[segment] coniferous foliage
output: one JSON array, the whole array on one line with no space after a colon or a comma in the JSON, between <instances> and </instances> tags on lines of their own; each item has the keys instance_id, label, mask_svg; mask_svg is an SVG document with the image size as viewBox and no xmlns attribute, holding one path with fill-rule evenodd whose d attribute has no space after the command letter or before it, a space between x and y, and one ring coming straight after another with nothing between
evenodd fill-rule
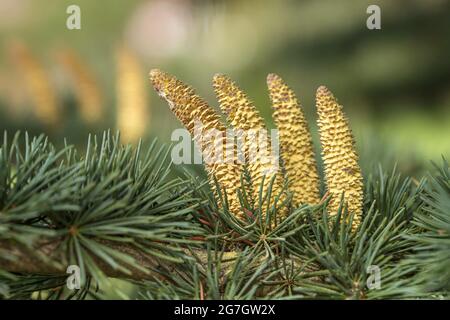
<instances>
[{"instance_id":1,"label":"coniferous foliage","mask_svg":"<svg viewBox=\"0 0 450 320\"><path fill-rule=\"evenodd\" d=\"M414 223L421 228L421 233L410 237L417 242L416 253L412 259L412 264L420 265L421 271L420 283L423 290L431 291L440 290L446 293L446 297L449 298L450 286L450 180L450 171L448 162L443 158L442 165L435 165L437 175L430 175L429 179L429 183L426 190L422 196L423 205L422 210L414 214Z\"/></svg>"},{"instance_id":2,"label":"coniferous foliage","mask_svg":"<svg viewBox=\"0 0 450 320\"><path fill-rule=\"evenodd\" d=\"M44 136L31 139L26 134L25 143L21 143L18 133L10 143L6 134L0 151L1 169L1 192L0 237L2 292L4 296L20 297L40 290L54 288L59 298L65 287L65 267L72 264L79 266L84 280L84 288L92 288L91 279L96 283L104 277L104 271L125 277L144 276L150 271L141 264L149 263L156 267L151 259L179 263L183 261L184 253L177 244L194 244L196 240L189 240L203 232L187 216L197 204L187 181L170 177L170 164L167 160L168 149L152 144L145 153L140 144L136 149L119 144L119 136L105 133L101 140L96 137L89 138L85 152L82 156L73 147L68 146L57 152ZM62 276L45 277L39 274L46 273L62 273ZM137 260L142 258L144 254L146 259L139 264Z\"/></svg>"},{"instance_id":3,"label":"coniferous foliage","mask_svg":"<svg viewBox=\"0 0 450 320\"><path fill-rule=\"evenodd\" d=\"M244 164L232 162L205 164L206 178L194 175L183 166L173 167L168 157L170 149L154 142L147 147L121 144L119 134L104 133L102 137L90 136L83 152L66 143L63 148L56 148L43 136L31 138L18 133L10 140L5 132L0 150L0 297L8 299L75 299L115 297L149 299L318 299L448 298L450 278L450 174L446 159L422 180L403 176L395 167L388 172L382 168L361 171L351 129L340 105L326 87L319 88L317 105L326 188L320 195L318 177L312 180L314 185L292 183L297 179L302 179L309 167L316 177L316 165L307 126L293 92L278 78L271 75L269 87L280 128L282 153L281 172L267 174L262 160ZM189 87L170 75L154 69L150 75L154 86L199 145L203 156L209 156L213 145L229 145L223 136L201 148L203 138L192 127L200 118L208 128L224 133L230 123L235 129L265 129L265 125L256 108L241 89L226 76L216 76L214 82L219 101L229 123L222 123L220 115ZM299 145L292 144L297 131L307 134ZM261 148L246 141L244 148L246 159L250 150ZM79 283L74 287L71 276L74 267L79 273ZM294 158L305 149L306 157Z\"/></svg>"},{"instance_id":4,"label":"coniferous foliage","mask_svg":"<svg viewBox=\"0 0 450 320\"><path fill-rule=\"evenodd\" d=\"M257 202L252 202L242 175L238 196L245 219L238 219L230 209L226 193L220 190L217 179L215 188L187 171L175 177L166 158L168 149L153 143L146 151L141 144L136 149L118 144L118 137L107 133L100 139L91 137L83 154L68 145L58 151L42 136L35 138L15 136L12 140L5 137L1 149L0 295L4 298L66 299L103 298L112 278L118 278L133 283L132 296L141 299L314 299L448 298L449 232L449 164L444 160L427 178L417 182L394 171L387 173L381 168L365 178L366 198L360 225L353 231L352 216L342 204L336 215L328 215L329 196L316 205L291 206L291 198L281 199L270 194L274 180L262 184L270 186L267 193L261 186ZM68 264L80 265L85 276L80 290L69 290L66 285ZM373 266L381 270L379 286L370 287ZM280 211L289 210L290 214L278 224L274 224ZM213 189L218 190L219 196L213 196Z\"/></svg>"}]
</instances>

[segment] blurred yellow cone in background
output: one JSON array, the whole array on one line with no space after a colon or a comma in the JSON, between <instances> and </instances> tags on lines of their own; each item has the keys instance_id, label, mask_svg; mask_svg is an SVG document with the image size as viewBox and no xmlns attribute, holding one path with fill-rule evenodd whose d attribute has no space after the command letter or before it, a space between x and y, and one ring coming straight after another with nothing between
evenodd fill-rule
<instances>
[{"instance_id":1,"label":"blurred yellow cone in background","mask_svg":"<svg viewBox=\"0 0 450 320\"><path fill-rule=\"evenodd\" d=\"M70 77L74 88L74 92L77 100L81 117L86 123L94 124L100 121L104 113L103 95L95 76L91 69L76 52L70 49L65 49L57 52L57 57L60 62Z\"/></svg>"},{"instance_id":2,"label":"blurred yellow cone in background","mask_svg":"<svg viewBox=\"0 0 450 320\"><path fill-rule=\"evenodd\" d=\"M121 134L121 138L124 143L135 143L146 134L150 119L150 113L148 104L146 75L142 73L142 68L136 56L126 47L121 47L117 50L116 59L117 63L116 76L116 90L117 98L116 125Z\"/></svg>"},{"instance_id":3,"label":"blurred yellow cone in background","mask_svg":"<svg viewBox=\"0 0 450 320\"><path fill-rule=\"evenodd\" d=\"M25 90L29 96L34 108L33 108L35 116L46 126L50 128L58 127L61 113L58 107L57 97L54 86L51 83L50 77L41 62L35 57L27 46L20 42L13 42L10 47L11 60L17 69L23 81Z\"/></svg>"}]
</instances>

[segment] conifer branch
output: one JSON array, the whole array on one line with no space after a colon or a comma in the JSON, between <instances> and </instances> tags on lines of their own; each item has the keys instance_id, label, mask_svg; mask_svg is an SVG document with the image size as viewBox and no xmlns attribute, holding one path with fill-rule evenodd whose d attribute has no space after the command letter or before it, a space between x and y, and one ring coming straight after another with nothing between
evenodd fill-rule
<instances>
[{"instance_id":1,"label":"conifer branch","mask_svg":"<svg viewBox=\"0 0 450 320\"><path fill-rule=\"evenodd\" d=\"M67 268L70 264L68 255L61 252L58 248L62 243L58 241L37 243L30 248L16 242L4 240L0 240L0 251L9 255L2 254L0 257L0 269L13 273L28 274L53 275L63 275L67 276ZM109 277L138 280L151 279L162 276L155 271L161 262L154 257L140 250L132 245L114 243L102 242L109 248L128 255L134 259L137 265L124 265L128 270L128 272L113 268L102 260L93 256L93 260L104 274ZM147 272L142 271L147 269Z\"/></svg>"},{"instance_id":2,"label":"conifer branch","mask_svg":"<svg viewBox=\"0 0 450 320\"><path fill-rule=\"evenodd\" d=\"M11 140L5 135L0 148L0 298L44 299L100 298L110 289L107 277L124 279L139 297L150 299L321 299L449 298L449 278L448 272L450 192L450 172L447 160L427 179L404 178L394 170L387 174L381 167L368 175L363 186L352 134L341 108L327 88L318 89L317 103L326 181L331 195L316 204L308 203L291 207L290 196L283 202L274 190L278 188L273 175L269 184L262 178L256 195L246 190L242 167L233 162L231 171L206 162L211 188L204 187L206 182L182 170L185 175L176 175L167 157L171 150L151 144L146 154L141 143L135 148L121 145L119 136L105 133L101 139L91 136L83 153L68 145L58 151L45 137L30 138L27 134L22 144L18 134ZM192 129L197 118L207 127L223 133L226 129L219 116L189 87L159 70L153 70L151 76L154 86L168 102L172 110L198 141L199 137ZM228 113L246 120L235 127L264 128L263 120L239 88L227 99ZM297 106L296 98L277 77L272 75L268 80L274 107ZM67 265L78 265L86 279L80 290L73 291L65 286ZM381 272L381 287L373 289L367 285L372 276L368 267L378 267ZM297 123L299 132L307 131L297 112L290 109L285 123ZM227 80L216 88L221 92L233 87Z\"/></svg>"}]
</instances>

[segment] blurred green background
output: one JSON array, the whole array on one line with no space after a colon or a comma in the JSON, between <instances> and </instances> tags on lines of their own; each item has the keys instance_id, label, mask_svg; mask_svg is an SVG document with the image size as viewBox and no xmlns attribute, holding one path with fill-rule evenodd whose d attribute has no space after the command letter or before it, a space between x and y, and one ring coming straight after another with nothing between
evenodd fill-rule
<instances>
[{"instance_id":1,"label":"blurred green background","mask_svg":"<svg viewBox=\"0 0 450 320\"><path fill-rule=\"evenodd\" d=\"M62 143L65 136L72 143L83 145L89 132L99 132L109 128L130 131L129 140L134 141L137 135L169 142L172 130L181 126L152 89L147 78L148 70L156 67L171 73L195 87L200 94L216 106L211 80L214 73L225 73L238 82L254 101L272 128L270 105L265 83L266 75L271 72L279 73L296 92L303 105L316 137L314 97L317 87L323 84L329 87L344 106L357 139L364 165L375 160L397 161L404 171L418 175L429 162L450 154L450 1L442 0L379 1L323 0L285 1L257 0L242 1L234 0L115 0L103 1L81 0L0 0L0 128L12 132L17 130L49 134L54 143ZM368 30L366 26L367 8L372 3L381 7L381 30ZM81 30L70 30L66 28L67 6L77 4L81 10ZM125 48L129 58L120 58L120 48ZM44 106L50 98L53 109ZM57 112L59 116L52 118L51 112Z\"/></svg>"}]
</instances>

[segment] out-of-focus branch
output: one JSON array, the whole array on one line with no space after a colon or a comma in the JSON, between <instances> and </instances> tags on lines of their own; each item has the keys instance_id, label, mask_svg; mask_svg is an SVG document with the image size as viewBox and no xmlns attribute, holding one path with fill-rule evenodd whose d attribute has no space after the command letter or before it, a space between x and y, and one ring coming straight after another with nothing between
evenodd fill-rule
<instances>
[{"instance_id":1,"label":"out-of-focus branch","mask_svg":"<svg viewBox=\"0 0 450 320\"><path fill-rule=\"evenodd\" d=\"M32 274L46 274L50 275L65 274L68 266L68 257L58 249L60 243L58 241L48 242L41 242L32 248L23 245L12 241L4 240L0 240L0 269L13 273ZM156 277L161 278L161 275L154 271L162 262L130 245L126 245L108 242L101 243L116 251L127 254L135 259L136 265L126 265L125 267L131 271L131 275L113 268L102 260L92 255L93 259L103 273L109 277L135 279L133 280L151 279ZM199 257L206 257L206 254L200 254ZM143 267L147 272L140 270ZM163 262L169 264L171 262Z\"/></svg>"}]
</instances>

